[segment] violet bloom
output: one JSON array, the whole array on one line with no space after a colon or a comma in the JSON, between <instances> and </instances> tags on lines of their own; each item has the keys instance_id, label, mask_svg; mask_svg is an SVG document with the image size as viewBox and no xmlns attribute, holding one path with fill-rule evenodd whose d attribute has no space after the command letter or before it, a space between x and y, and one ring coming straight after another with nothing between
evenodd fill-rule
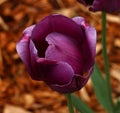
<instances>
[{"instance_id":1,"label":"violet bloom","mask_svg":"<svg viewBox=\"0 0 120 113\"><path fill-rule=\"evenodd\" d=\"M83 4L87 6L90 6L89 10L91 11L95 11L93 12L97 11L101 11L110 12L108 13L114 12L120 10L120 0L76 0Z\"/></svg>"},{"instance_id":2,"label":"violet bloom","mask_svg":"<svg viewBox=\"0 0 120 113\"><path fill-rule=\"evenodd\" d=\"M61 15L54 15L56 14L45 17L44 19L43 19L37 24L27 28L24 31L22 37L18 43L17 44L17 51L20 57L24 63L32 78L32 79L37 80L41 80L47 83L52 89L62 93L68 93L79 90L81 88L85 85L93 71L94 60L95 56L96 40L96 30L85 22L85 19L81 17L76 17L72 19L66 17Z\"/></svg>"}]
</instances>

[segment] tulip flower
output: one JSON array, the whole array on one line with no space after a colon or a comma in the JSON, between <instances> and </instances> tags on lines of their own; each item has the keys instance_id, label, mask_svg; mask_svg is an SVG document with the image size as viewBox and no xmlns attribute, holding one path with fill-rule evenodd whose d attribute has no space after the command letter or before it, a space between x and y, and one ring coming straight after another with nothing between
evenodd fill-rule
<instances>
[{"instance_id":1,"label":"tulip flower","mask_svg":"<svg viewBox=\"0 0 120 113\"><path fill-rule=\"evenodd\" d=\"M98 11L102 11L109 12L109 13L114 12L120 10L120 1L118 0L78 0L79 2L87 6L90 6L89 10L94 12Z\"/></svg>"},{"instance_id":2,"label":"tulip flower","mask_svg":"<svg viewBox=\"0 0 120 113\"><path fill-rule=\"evenodd\" d=\"M61 93L70 93L78 90L82 88L87 82L90 76L93 71L94 60L95 56L96 40L96 30L87 23L84 18L80 17L75 17L71 19L62 15L54 14L49 16L48 16L41 20L40 22L25 29L21 38L16 47L18 53L20 57L24 63L32 79L40 81L43 81L49 85L52 89Z\"/></svg>"}]
</instances>

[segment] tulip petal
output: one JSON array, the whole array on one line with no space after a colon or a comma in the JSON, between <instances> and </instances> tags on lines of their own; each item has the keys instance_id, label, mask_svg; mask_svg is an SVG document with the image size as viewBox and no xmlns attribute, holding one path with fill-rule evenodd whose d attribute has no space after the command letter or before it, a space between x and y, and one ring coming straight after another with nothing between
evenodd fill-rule
<instances>
[{"instance_id":1,"label":"tulip petal","mask_svg":"<svg viewBox=\"0 0 120 113\"><path fill-rule=\"evenodd\" d=\"M61 85L55 84L51 84L50 86L53 90L63 93L72 93L72 92L80 90L87 82L90 77L90 75L91 75L93 71L93 67L91 67L88 71L87 77L86 75L85 77L82 75L74 75L74 77L73 77L71 82L67 84Z\"/></svg>"},{"instance_id":2,"label":"tulip petal","mask_svg":"<svg viewBox=\"0 0 120 113\"><path fill-rule=\"evenodd\" d=\"M41 68L41 64L44 71L44 75L43 79L48 85L51 84L55 84L59 85L68 84L70 82L71 82L72 79L74 75L74 72L71 66L68 64L64 62L60 62L54 63L54 60L53 63L47 63L45 62L49 62L46 60L44 60L44 63L40 64L42 63L39 63ZM50 62L50 59L49 61Z\"/></svg>"},{"instance_id":3,"label":"tulip petal","mask_svg":"<svg viewBox=\"0 0 120 113\"><path fill-rule=\"evenodd\" d=\"M23 31L23 35L26 34L26 35L31 37L32 32L35 27L35 25L31 25L33 26L28 27Z\"/></svg>"},{"instance_id":4,"label":"tulip petal","mask_svg":"<svg viewBox=\"0 0 120 113\"><path fill-rule=\"evenodd\" d=\"M16 48L18 53L20 57L24 63L26 67L32 78L32 79L37 80L43 79L39 76L38 72L39 74L38 64L37 66L36 60L38 56L37 55L37 51L32 41L33 40L29 40L31 39L25 35L24 35L22 39L18 42Z\"/></svg>"},{"instance_id":5,"label":"tulip petal","mask_svg":"<svg viewBox=\"0 0 120 113\"><path fill-rule=\"evenodd\" d=\"M43 80L46 73L45 70L46 72L45 68L48 66L52 66L56 64L56 62L54 61L47 60L44 58L39 58L37 54L37 51L31 39L25 35L24 35L22 39L18 42L16 48L18 53L20 57L24 63L32 78L32 79L37 80Z\"/></svg>"},{"instance_id":6,"label":"tulip petal","mask_svg":"<svg viewBox=\"0 0 120 113\"><path fill-rule=\"evenodd\" d=\"M105 9L107 9L107 7L109 7L108 4L109 3L109 6L111 3L114 4L112 3L112 0L109 2L109 0L101 0L102 1L94 0L93 5L89 9L90 11L103 11L105 7ZM107 2L105 3L105 2ZM107 4L106 3L107 3Z\"/></svg>"},{"instance_id":7,"label":"tulip petal","mask_svg":"<svg viewBox=\"0 0 120 113\"><path fill-rule=\"evenodd\" d=\"M85 35L84 38L85 38L83 44L81 46L82 53L84 57L83 57L85 62L84 66L83 70L84 68L84 71L86 71L94 64L94 60L96 51L96 30L92 27L87 24L84 18L80 17L76 17L72 19L74 20L74 21L83 28L83 31Z\"/></svg>"},{"instance_id":8,"label":"tulip petal","mask_svg":"<svg viewBox=\"0 0 120 113\"><path fill-rule=\"evenodd\" d=\"M42 78L42 72L43 74L42 69L41 71L38 67L38 62L37 64L36 60L38 57L37 50L34 45L33 41L31 39L31 35L33 28L34 30L35 25L31 26L25 29L23 33L22 39L17 43L16 48L17 51L21 59L24 63L32 78L33 79L37 80L41 80ZM40 75L37 73L41 73L41 75Z\"/></svg>"},{"instance_id":9,"label":"tulip petal","mask_svg":"<svg viewBox=\"0 0 120 113\"><path fill-rule=\"evenodd\" d=\"M89 10L94 12L99 11L105 11L111 13L111 12L120 11L120 1L118 0L110 0L112 1L106 0L76 0L79 2L87 6L90 6Z\"/></svg>"},{"instance_id":10,"label":"tulip petal","mask_svg":"<svg viewBox=\"0 0 120 113\"><path fill-rule=\"evenodd\" d=\"M78 44L82 43L83 39L82 41L83 36L81 28L71 19L61 15L53 14L55 15L52 15L48 16L43 19L37 24L36 25L32 32L32 36L31 37L39 53L38 52L39 56L44 56L40 54L42 53L41 50L45 51L45 50L46 49L48 45L44 42L46 41L44 40L47 35L51 33L56 32L63 34L64 34L71 37L75 39L80 43ZM44 49L43 50L43 47L46 48ZM39 43L40 42L42 43Z\"/></svg>"},{"instance_id":11,"label":"tulip petal","mask_svg":"<svg viewBox=\"0 0 120 113\"><path fill-rule=\"evenodd\" d=\"M49 43L49 47L47 48L45 56L46 58L51 60L62 61L66 62L70 65L71 65L74 70L76 74L80 74L84 73L82 71L83 60L82 62L82 56L80 51L77 45L77 42L71 38L62 34L58 33L52 33L50 34L46 37L46 41Z\"/></svg>"},{"instance_id":12,"label":"tulip petal","mask_svg":"<svg viewBox=\"0 0 120 113\"><path fill-rule=\"evenodd\" d=\"M25 33L22 38L17 44L16 48L19 55L22 60L26 66L26 67L30 74L32 78L32 79L37 80L43 80L48 84L65 84L71 81L74 74L74 72L71 66L66 63L62 62L57 63L56 61L47 60L46 58L39 58L37 54L37 51L32 41L28 35L30 34L26 32L25 31L26 35Z\"/></svg>"}]
</instances>

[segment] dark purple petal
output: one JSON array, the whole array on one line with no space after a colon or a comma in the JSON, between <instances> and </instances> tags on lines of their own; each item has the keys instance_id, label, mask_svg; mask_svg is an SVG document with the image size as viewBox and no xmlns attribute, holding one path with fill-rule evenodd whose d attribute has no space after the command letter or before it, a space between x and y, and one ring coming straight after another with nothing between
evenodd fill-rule
<instances>
[{"instance_id":1,"label":"dark purple petal","mask_svg":"<svg viewBox=\"0 0 120 113\"><path fill-rule=\"evenodd\" d=\"M84 37L84 41L82 45L81 46L82 55L84 56L83 59L84 59L84 63L83 68L84 66L83 70L84 68L84 72L88 70L94 63L96 48L96 30L92 27L89 25L88 24L85 20L84 18L80 17L77 17L73 18L74 21L83 28L83 31L85 35Z\"/></svg>"},{"instance_id":2,"label":"dark purple petal","mask_svg":"<svg viewBox=\"0 0 120 113\"><path fill-rule=\"evenodd\" d=\"M33 79L36 79L37 74L36 73L36 67L35 69L36 65L35 67L36 64L35 63L37 55L37 50L35 48L33 43L30 39L30 37L25 34L24 34L22 38L17 44L16 48L19 55L22 60L26 66L26 67Z\"/></svg>"},{"instance_id":3,"label":"dark purple petal","mask_svg":"<svg viewBox=\"0 0 120 113\"><path fill-rule=\"evenodd\" d=\"M33 41L31 39L31 35L33 28L34 30L35 25L34 25L32 26L31 26L25 29L23 33L23 35L20 41L17 43L16 48L17 51L20 57L24 63L32 78L33 79L38 80L42 80L43 73L44 73L42 69L42 67L40 70L37 62L38 56L37 52L38 54L38 52L34 45Z\"/></svg>"},{"instance_id":4,"label":"dark purple petal","mask_svg":"<svg viewBox=\"0 0 120 113\"><path fill-rule=\"evenodd\" d=\"M54 64L50 63L48 65L48 62L47 64L45 60L44 63L40 64L42 63L39 63L40 67L42 64L42 67L44 71L44 75L43 79L47 84L52 85L50 84L55 84L59 85L66 84L70 83L74 75L74 72L71 66L68 64L64 62L60 62L62 61L56 63L52 63Z\"/></svg>"},{"instance_id":5,"label":"dark purple petal","mask_svg":"<svg viewBox=\"0 0 120 113\"><path fill-rule=\"evenodd\" d=\"M41 54L43 50L43 54L45 51L45 50L47 47L48 46L46 42L45 41L45 37L49 34L53 32L57 32L71 37L78 41L80 45L81 42L82 44L83 39L82 41L83 36L81 28L73 21L71 20L73 19L70 19L64 16L60 15L54 15L56 14L52 15L46 17L37 24L36 25L32 32L32 36L31 37L39 53L38 52L39 56L44 56L42 55ZM39 43L40 42L42 43Z\"/></svg>"},{"instance_id":6,"label":"dark purple petal","mask_svg":"<svg viewBox=\"0 0 120 113\"><path fill-rule=\"evenodd\" d=\"M120 10L120 1L118 0L110 0L112 1L106 0L94 0L93 4L90 8L91 11L101 11L112 12Z\"/></svg>"},{"instance_id":7,"label":"dark purple petal","mask_svg":"<svg viewBox=\"0 0 120 113\"><path fill-rule=\"evenodd\" d=\"M88 71L88 72L87 76L79 75L74 75L74 77L73 77L71 82L67 84L61 85L54 84L50 85L51 88L56 91L63 93L69 93L80 90L87 82L90 77L90 75L91 75L93 71L93 67L91 67Z\"/></svg>"},{"instance_id":8,"label":"dark purple petal","mask_svg":"<svg viewBox=\"0 0 120 113\"><path fill-rule=\"evenodd\" d=\"M61 61L67 62L70 66L71 65L74 70L76 74L80 74L84 73L82 71L83 60L80 49L79 48L76 41L72 39L72 38L59 33L53 33L49 34L46 38L47 42L48 40L49 46L48 48L47 48L45 57L48 59L52 60Z\"/></svg>"},{"instance_id":9,"label":"dark purple petal","mask_svg":"<svg viewBox=\"0 0 120 113\"><path fill-rule=\"evenodd\" d=\"M118 0L78 0L79 2L87 6L90 6L89 10L94 12L97 11L103 11L111 13L111 12L120 11L120 1Z\"/></svg>"},{"instance_id":10,"label":"dark purple petal","mask_svg":"<svg viewBox=\"0 0 120 113\"><path fill-rule=\"evenodd\" d=\"M32 79L37 80L43 80L48 84L56 84L60 85L61 84L65 84L69 83L72 79L73 75L74 77L74 72L71 66L66 63L62 62L57 62L53 60L49 60L45 58L39 58L37 54L37 51L34 45L34 44L30 38L29 34L30 33L26 31L28 30L29 31L32 29L27 28L27 30L25 30L24 34L21 40L17 43L17 47L16 48L19 55L22 60L26 66L26 67L30 74L32 78Z\"/></svg>"},{"instance_id":11,"label":"dark purple petal","mask_svg":"<svg viewBox=\"0 0 120 113\"><path fill-rule=\"evenodd\" d=\"M17 43L16 48L18 53L20 57L27 67L28 68L30 69L28 70L32 70L32 67L29 65L31 65L31 61L30 56L31 50L29 50L34 48L34 53L36 53L37 52L33 45L33 44L30 40L31 33L34 27L34 26L35 25L31 26L25 29L23 33L23 35L20 41ZM31 49L30 47L31 45Z\"/></svg>"}]
</instances>

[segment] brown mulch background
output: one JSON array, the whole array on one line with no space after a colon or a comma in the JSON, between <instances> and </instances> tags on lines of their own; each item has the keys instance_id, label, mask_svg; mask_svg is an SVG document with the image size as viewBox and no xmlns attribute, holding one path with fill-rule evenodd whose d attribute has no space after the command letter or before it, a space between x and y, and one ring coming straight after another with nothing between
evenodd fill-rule
<instances>
[{"instance_id":1,"label":"brown mulch background","mask_svg":"<svg viewBox=\"0 0 120 113\"><path fill-rule=\"evenodd\" d=\"M97 29L97 39L96 60L99 64L100 68L104 71L104 67L102 57L101 33L101 12L95 13L90 12L82 5L81 5L74 0L0 0L0 113L68 113L68 109L66 105L66 101L63 95L51 90L47 85L42 82L38 82L31 80L27 71L24 65L21 61L15 49L16 43L20 38L23 30L27 27L38 22L45 16L54 13L59 13L71 17L77 16L77 15L85 17L87 21ZM110 66L111 78L111 82L113 99L116 104L117 99L120 98L120 40L120 13L116 13L114 14L107 14L107 46L109 58ZM96 99L92 85L91 81L90 79L86 86L76 93L79 97L97 113L107 113L99 104ZM104 96L104 91L103 94Z\"/></svg>"}]
</instances>

